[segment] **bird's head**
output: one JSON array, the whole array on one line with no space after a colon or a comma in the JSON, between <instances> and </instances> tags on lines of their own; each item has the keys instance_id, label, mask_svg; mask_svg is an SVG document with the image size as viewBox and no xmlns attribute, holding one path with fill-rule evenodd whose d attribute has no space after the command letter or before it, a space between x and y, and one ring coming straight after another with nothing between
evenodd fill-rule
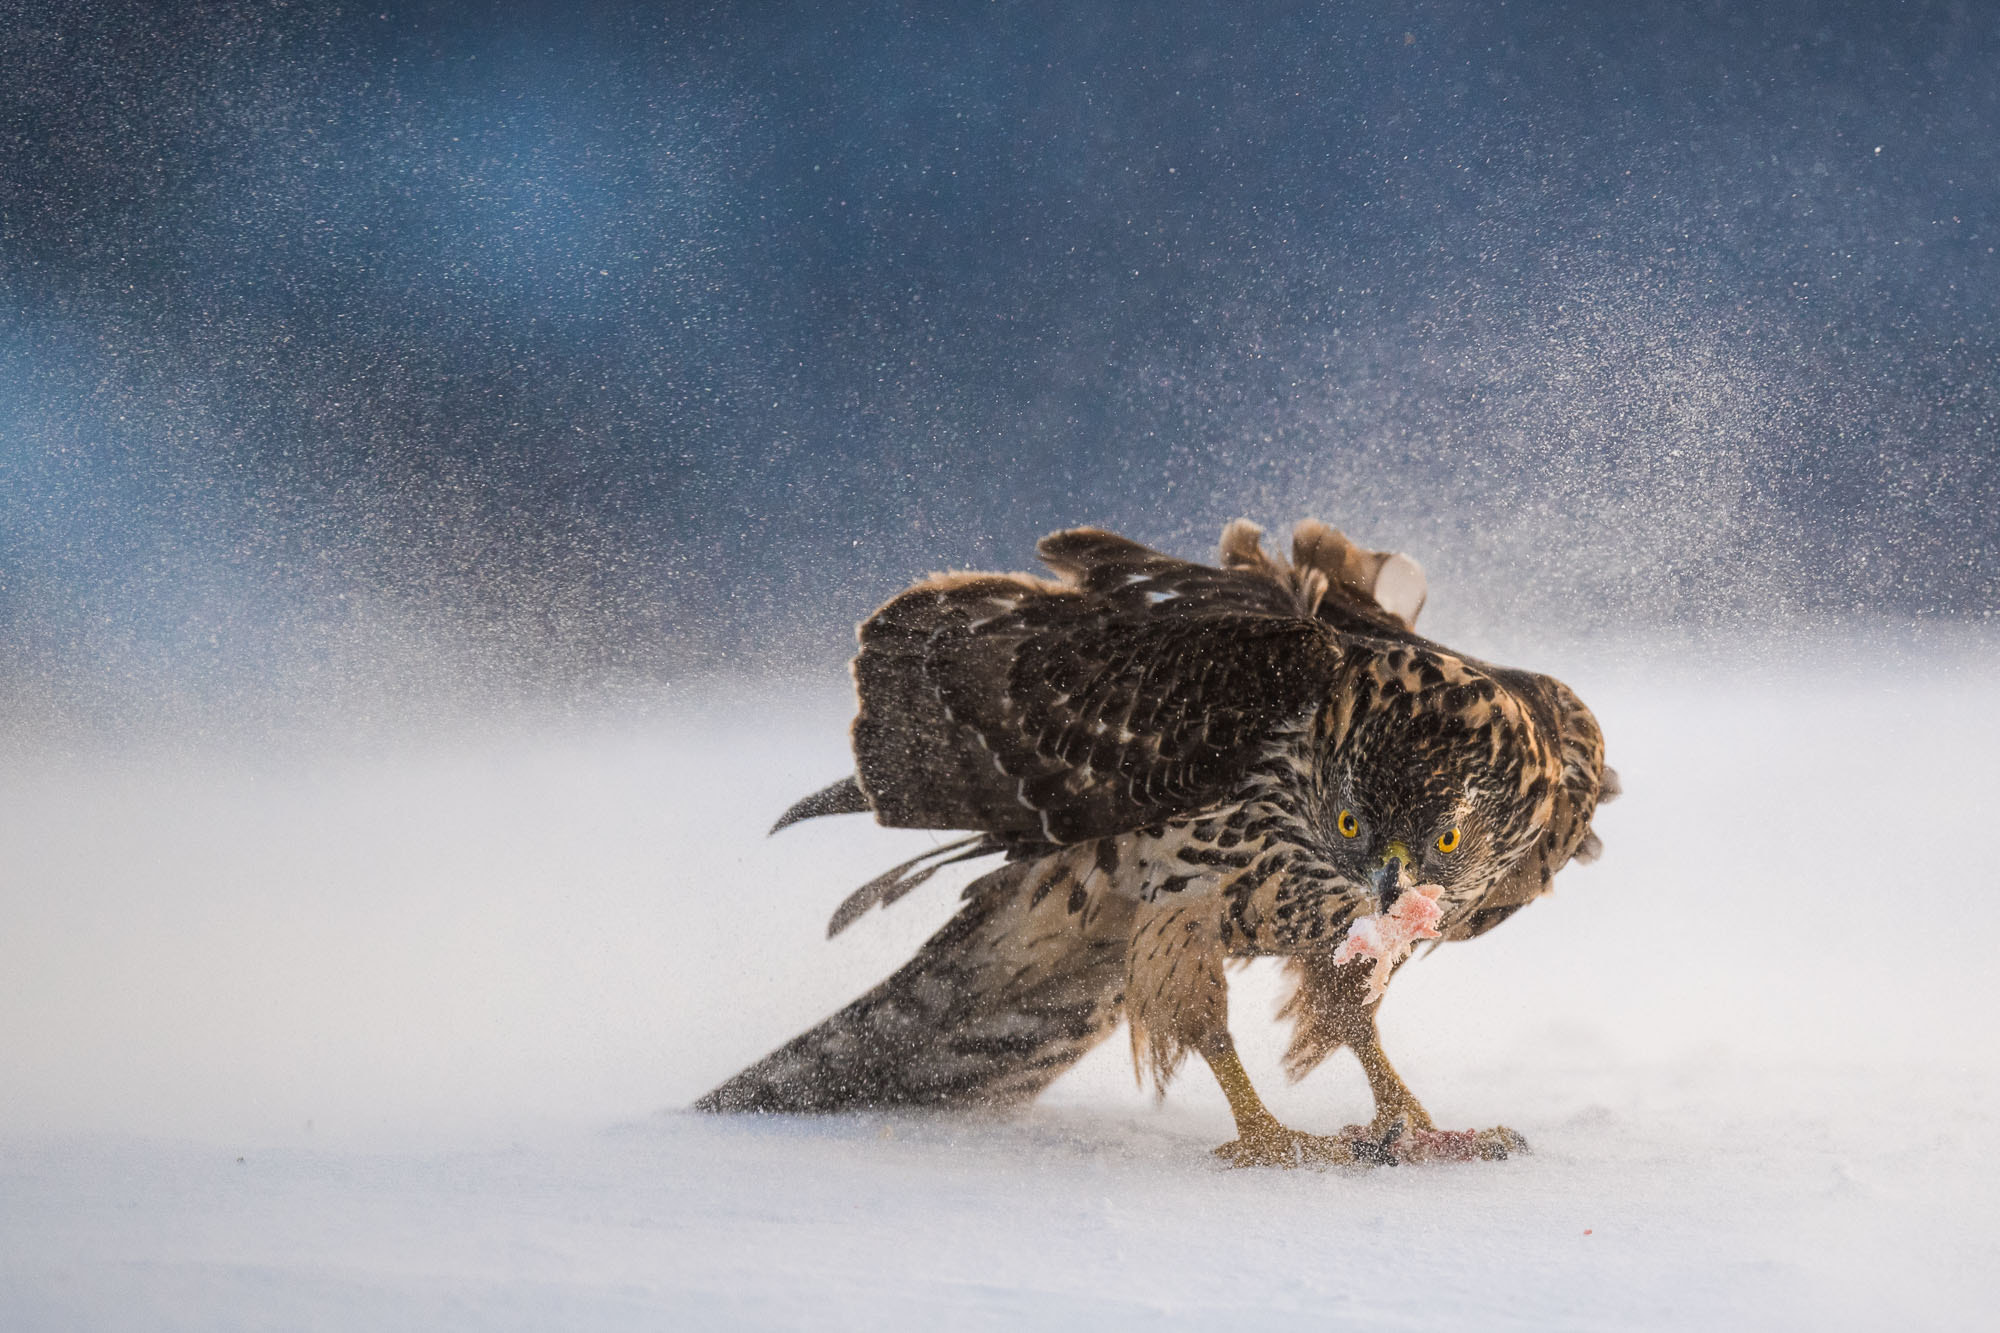
<instances>
[{"instance_id":1,"label":"bird's head","mask_svg":"<svg viewBox=\"0 0 2000 1333\"><path fill-rule=\"evenodd\" d=\"M1397 646L1362 664L1349 677L1321 719L1316 819L1318 839L1334 867L1348 879L1371 887L1380 910L1387 910L1402 891L1418 884L1440 884L1447 909L1474 900L1506 874L1538 840L1550 817L1561 763L1530 710L1495 678L1456 657L1415 646Z\"/></svg>"}]
</instances>

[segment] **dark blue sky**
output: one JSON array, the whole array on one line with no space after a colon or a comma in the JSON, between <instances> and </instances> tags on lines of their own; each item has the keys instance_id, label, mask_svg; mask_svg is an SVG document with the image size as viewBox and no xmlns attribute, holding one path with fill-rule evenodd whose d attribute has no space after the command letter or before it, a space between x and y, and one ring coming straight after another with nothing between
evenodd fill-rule
<instances>
[{"instance_id":1,"label":"dark blue sky","mask_svg":"<svg viewBox=\"0 0 2000 1333\"><path fill-rule=\"evenodd\" d=\"M380 671L417 656L540 686L845 651L847 625L917 571L949 565L1022 563L1039 532L1092 521L1196 553L1238 512L1278 526L1309 512L1415 554L1433 571L1439 629L1512 644L1628 623L1732 624L1769 613L1985 616L2000 593L2000 9L1984 4L1535 4L1461 0L1418 4L494 6L22 6L0 26L0 660L17 687L219 691Z\"/></svg>"}]
</instances>

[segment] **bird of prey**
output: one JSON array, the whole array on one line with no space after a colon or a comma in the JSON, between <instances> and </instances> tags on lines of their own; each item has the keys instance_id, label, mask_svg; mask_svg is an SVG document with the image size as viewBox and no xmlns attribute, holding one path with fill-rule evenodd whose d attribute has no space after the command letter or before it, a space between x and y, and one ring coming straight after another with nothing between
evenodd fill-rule
<instances>
[{"instance_id":1,"label":"bird of prey","mask_svg":"<svg viewBox=\"0 0 2000 1333\"><path fill-rule=\"evenodd\" d=\"M1492 1158L1524 1145L1508 1129L1442 1135L1381 1050L1367 962L1333 962L1348 927L1422 885L1442 909L1442 940L1480 936L1544 892L1562 866L1597 854L1592 815L1617 790L1595 718L1561 681L1472 660L1415 634L1425 580L1408 557L1364 550L1317 520L1297 525L1289 562L1265 553L1257 526L1239 519L1224 530L1218 568L1178 559L1100 529L1058 531L1037 548L1054 576L958 572L923 579L860 625L853 775L797 803L776 826L824 814L872 812L881 825L968 833L869 882L836 911L828 933L910 891L945 864L990 855L1006 859L967 887L962 909L909 963L869 993L708 1094L696 1106L711 1111L826 1111L864 1107L1022 1104L1125 1021L1139 1071L1163 1090L1191 1051L1207 1062L1228 1098L1238 1137L1215 1151L1235 1165L1394 1161L1425 1141ZM1325 1137L1286 1128L1263 1105L1237 1057L1228 1028L1226 961L1280 955L1290 972L1288 1075L1299 1079L1343 1045L1357 1053L1375 1104L1372 1124Z\"/></svg>"}]
</instances>

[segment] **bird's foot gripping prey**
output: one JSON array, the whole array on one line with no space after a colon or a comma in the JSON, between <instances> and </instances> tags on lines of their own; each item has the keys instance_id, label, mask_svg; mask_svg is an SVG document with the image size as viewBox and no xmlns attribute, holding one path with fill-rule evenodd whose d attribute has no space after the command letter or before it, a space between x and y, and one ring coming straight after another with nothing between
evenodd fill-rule
<instances>
[{"instance_id":1,"label":"bird's foot gripping prey","mask_svg":"<svg viewBox=\"0 0 2000 1333\"><path fill-rule=\"evenodd\" d=\"M1459 942L1488 931L1543 892L1567 862L1594 857L1593 812L1617 790L1593 716L1562 682L1465 658L1415 634L1424 578L1408 558L1363 550L1318 521L1298 524L1289 563L1263 552L1258 528L1241 520L1224 529L1219 568L1176 559L1101 530L1075 529L1044 538L1039 553L1055 575L951 573L926 579L889 601L859 628L854 774L796 804L777 826L820 815L872 812L881 824L968 834L867 883L836 910L829 933L909 892L945 864L990 855L1005 859L966 888L962 910L890 979L698 1101L708 1111L824 1111L887 1106L994 1106L1026 1103L1126 1020L1138 1069L1163 1090L1191 1052L1202 1056L1228 1097L1238 1136L1216 1153L1235 1165L1371 1164L1503 1157L1526 1146L1512 1130L1440 1131L1388 1061L1375 1024L1382 986L1417 937ZM1228 1032L1226 961L1259 954L1283 956L1294 987L1280 1014L1294 1025L1285 1070L1297 1080L1344 1046L1358 1057L1376 1107L1372 1123L1318 1136L1280 1125L1253 1089Z\"/></svg>"}]
</instances>

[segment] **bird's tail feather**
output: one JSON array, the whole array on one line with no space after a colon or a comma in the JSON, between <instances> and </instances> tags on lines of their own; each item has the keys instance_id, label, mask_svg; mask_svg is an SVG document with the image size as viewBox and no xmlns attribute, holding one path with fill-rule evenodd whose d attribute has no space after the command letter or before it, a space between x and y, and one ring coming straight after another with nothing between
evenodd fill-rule
<instances>
[{"instance_id":1,"label":"bird's tail feather","mask_svg":"<svg viewBox=\"0 0 2000 1333\"><path fill-rule=\"evenodd\" d=\"M1069 850L1000 867L972 883L962 910L903 967L877 987L704 1096L694 1107L711 1112L828 1112L881 1107L1010 1106L1028 1102L1110 1033L1120 1018L1130 904L1112 895L1085 894L1086 859Z\"/></svg>"},{"instance_id":2,"label":"bird's tail feather","mask_svg":"<svg viewBox=\"0 0 2000 1333\"><path fill-rule=\"evenodd\" d=\"M868 812L871 808L855 777L850 775L812 793L796 802L783 813L769 831L774 834L791 825L807 819L830 815Z\"/></svg>"}]
</instances>

